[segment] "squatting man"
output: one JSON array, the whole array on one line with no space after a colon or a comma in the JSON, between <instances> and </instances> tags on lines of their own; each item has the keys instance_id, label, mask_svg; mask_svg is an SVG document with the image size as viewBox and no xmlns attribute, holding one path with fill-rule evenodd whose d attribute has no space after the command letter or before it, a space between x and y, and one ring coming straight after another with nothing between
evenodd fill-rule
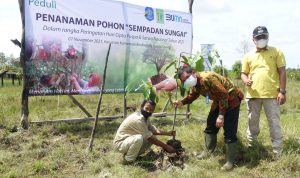
<instances>
[{"instance_id":1,"label":"squatting man","mask_svg":"<svg viewBox=\"0 0 300 178\"><path fill-rule=\"evenodd\" d=\"M143 154L146 150L150 148L152 144L156 145L162 148L169 153L174 153L177 151L173 147L157 139L155 135L159 135L174 136L176 135L176 131L161 131L151 124L149 117L151 116L154 111L156 104L153 100L144 100L141 105L141 109L128 116L121 124L118 129L113 142L114 148L119 152L123 153L123 164L127 164L131 163L135 161L138 155Z\"/></svg>"}]
</instances>

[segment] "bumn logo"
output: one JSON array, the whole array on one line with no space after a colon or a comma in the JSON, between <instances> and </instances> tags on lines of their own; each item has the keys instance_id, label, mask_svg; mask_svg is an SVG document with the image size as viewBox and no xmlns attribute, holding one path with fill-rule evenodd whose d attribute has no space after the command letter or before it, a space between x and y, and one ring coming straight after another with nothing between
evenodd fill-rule
<instances>
[{"instance_id":1,"label":"bumn logo","mask_svg":"<svg viewBox=\"0 0 300 178\"><path fill-rule=\"evenodd\" d=\"M145 18L150 21L152 21L154 19L154 15L153 8L149 7L146 7L145 10Z\"/></svg>"},{"instance_id":2,"label":"bumn logo","mask_svg":"<svg viewBox=\"0 0 300 178\"><path fill-rule=\"evenodd\" d=\"M182 17L177 15L167 14L166 15L166 19L167 21L182 22Z\"/></svg>"},{"instance_id":3,"label":"bumn logo","mask_svg":"<svg viewBox=\"0 0 300 178\"><path fill-rule=\"evenodd\" d=\"M39 0L29 0L29 5L33 4L33 5L41 7L52 8L56 9L56 1L52 0L53 1Z\"/></svg>"}]
</instances>

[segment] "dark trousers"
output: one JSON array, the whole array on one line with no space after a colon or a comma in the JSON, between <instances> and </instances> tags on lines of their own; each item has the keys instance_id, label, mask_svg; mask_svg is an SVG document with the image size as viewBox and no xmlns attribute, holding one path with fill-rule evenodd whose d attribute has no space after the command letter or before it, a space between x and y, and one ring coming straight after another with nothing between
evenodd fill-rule
<instances>
[{"instance_id":1,"label":"dark trousers","mask_svg":"<svg viewBox=\"0 0 300 178\"><path fill-rule=\"evenodd\" d=\"M233 143L237 141L237 136L238 120L239 116L240 106L236 107L227 111L224 117L224 127L223 125L224 133L224 139L225 143ZM216 127L216 121L219 115L219 108L218 108L213 111L210 112L207 119L207 126L204 132L208 134L216 134L219 132L219 128Z\"/></svg>"}]
</instances>

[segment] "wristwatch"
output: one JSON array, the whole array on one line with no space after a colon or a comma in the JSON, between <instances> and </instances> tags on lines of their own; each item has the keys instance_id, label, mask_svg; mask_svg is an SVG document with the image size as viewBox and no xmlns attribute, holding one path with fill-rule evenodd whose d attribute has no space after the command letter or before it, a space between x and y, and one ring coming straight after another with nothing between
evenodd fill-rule
<instances>
[{"instance_id":1,"label":"wristwatch","mask_svg":"<svg viewBox=\"0 0 300 178\"><path fill-rule=\"evenodd\" d=\"M279 89L279 92L284 95L286 94L286 90L284 89Z\"/></svg>"}]
</instances>

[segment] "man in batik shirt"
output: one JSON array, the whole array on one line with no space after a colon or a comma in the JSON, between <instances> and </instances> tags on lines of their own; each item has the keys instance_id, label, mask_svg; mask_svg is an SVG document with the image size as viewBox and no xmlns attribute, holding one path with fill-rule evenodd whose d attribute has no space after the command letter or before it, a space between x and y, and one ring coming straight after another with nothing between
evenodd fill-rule
<instances>
[{"instance_id":1,"label":"man in batik shirt","mask_svg":"<svg viewBox=\"0 0 300 178\"><path fill-rule=\"evenodd\" d=\"M217 140L217 134L222 126L224 130L224 136L226 147L226 164L220 169L225 170L229 170L233 168L233 164L235 157L236 153L237 133L240 104L244 96L240 89L234 85L231 81L224 77L214 72L196 72L192 71L191 67L187 66L188 67L181 67L178 72L178 76L181 81L185 87L191 87L191 92L185 98L180 101L175 101L174 104L175 107L179 107L183 105L192 103L195 100L201 95L205 97L208 96L213 102L211 106L211 109L207 118L207 125L205 131L205 145L207 149L202 152L198 157L200 159L206 158L212 154L216 146Z\"/></svg>"}]
</instances>

